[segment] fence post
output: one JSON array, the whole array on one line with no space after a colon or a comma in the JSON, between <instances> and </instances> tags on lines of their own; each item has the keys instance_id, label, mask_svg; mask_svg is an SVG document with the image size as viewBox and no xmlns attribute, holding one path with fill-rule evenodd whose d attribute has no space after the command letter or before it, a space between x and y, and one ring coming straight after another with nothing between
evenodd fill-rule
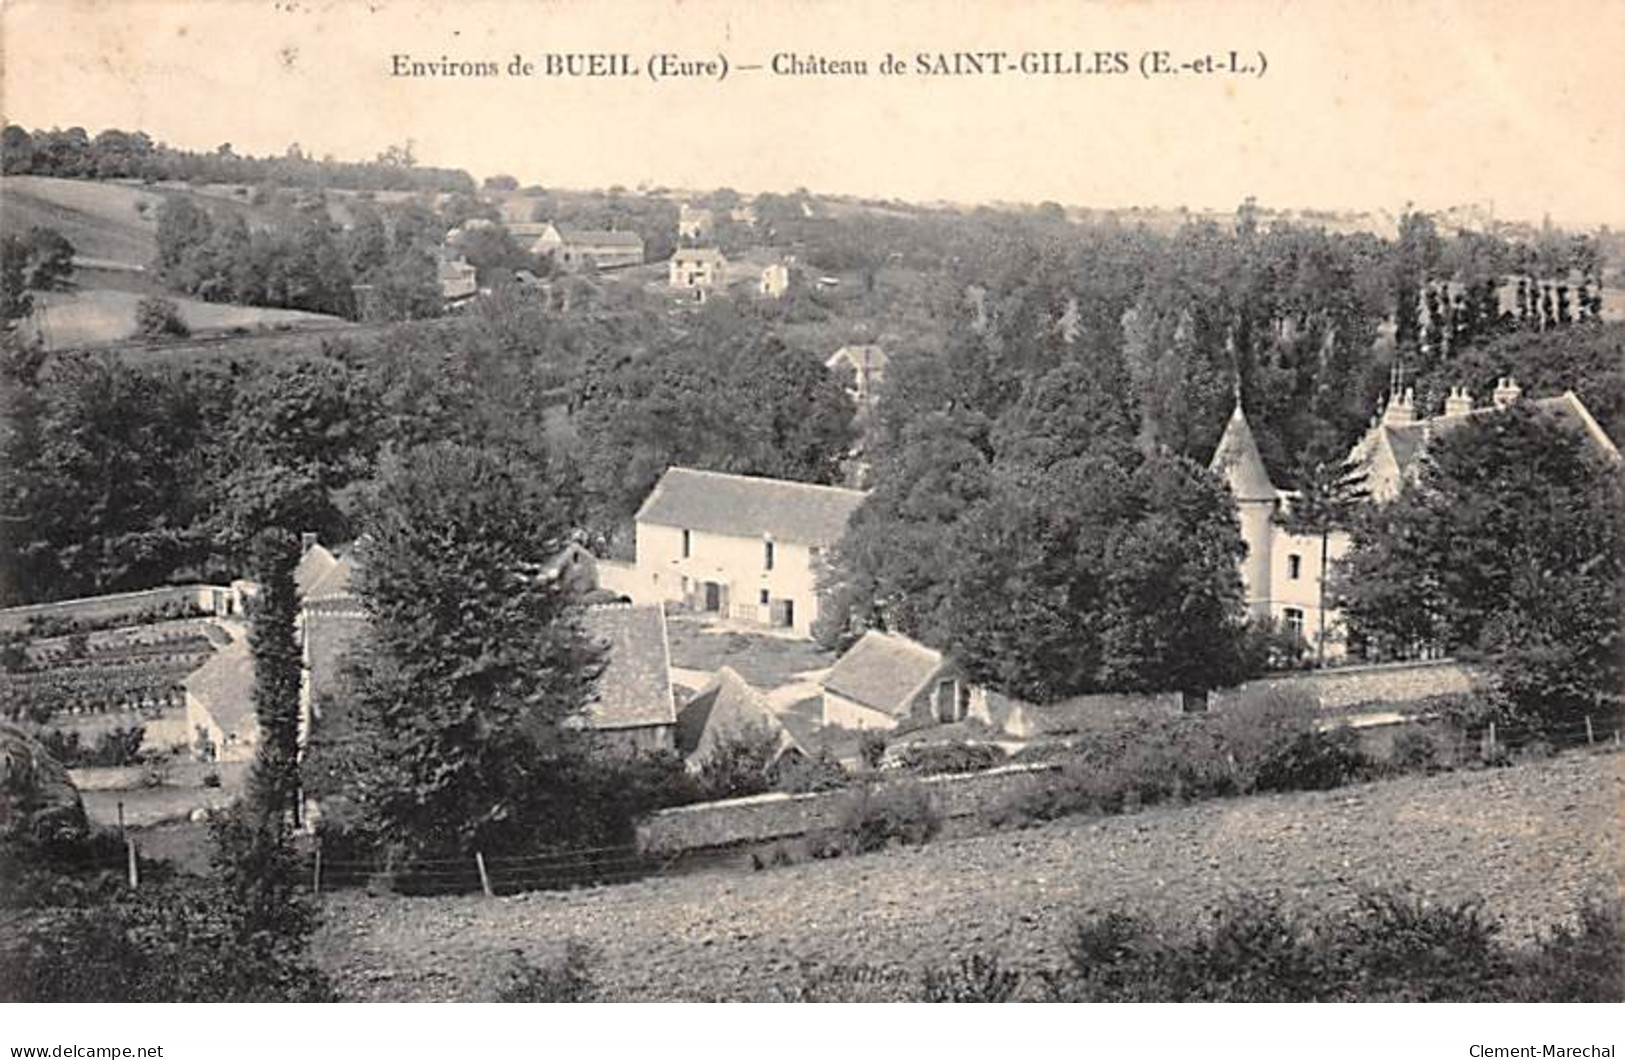
<instances>
[{"instance_id":1,"label":"fence post","mask_svg":"<svg viewBox=\"0 0 1625 1060\"><path fill-rule=\"evenodd\" d=\"M1496 744L1495 722L1492 719L1488 724L1485 752L1486 759L1493 756Z\"/></svg>"},{"instance_id":2,"label":"fence post","mask_svg":"<svg viewBox=\"0 0 1625 1060\"><path fill-rule=\"evenodd\" d=\"M312 892L313 898L320 895L322 851L320 840L319 839L315 847L313 867Z\"/></svg>"},{"instance_id":3,"label":"fence post","mask_svg":"<svg viewBox=\"0 0 1625 1060\"><path fill-rule=\"evenodd\" d=\"M127 854L128 885L133 889L139 889L139 871L137 851L135 841L126 835L125 839Z\"/></svg>"},{"instance_id":4,"label":"fence post","mask_svg":"<svg viewBox=\"0 0 1625 1060\"><path fill-rule=\"evenodd\" d=\"M481 852L475 851L475 858L484 895L488 898L494 897L490 879L488 875L486 865Z\"/></svg>"},{"instance_id":5,"label":"fence post","mask_svg":"<svg viewBox=\"0 0 1625 1060\"><path fill-rule=\"evenodd\" d=\"M1585 725L1587 736L1587 740L1588 744L1595 744L1595 738L1592 717L1588 714L1585 719Z\"/></svg>"}]
</instances>

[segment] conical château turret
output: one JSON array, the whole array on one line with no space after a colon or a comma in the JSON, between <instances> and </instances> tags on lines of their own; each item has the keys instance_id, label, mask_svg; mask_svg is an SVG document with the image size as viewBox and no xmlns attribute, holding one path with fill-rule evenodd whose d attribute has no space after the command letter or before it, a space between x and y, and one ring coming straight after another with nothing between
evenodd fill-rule
<instances>
[{"instance_id":1,"label":"conical ch\u00e2teau turret","mask_svg":"<svg viewBox=\"0 0 1625 1060\"><path fill-rule=\"evenodd\" d=\"M1236 501L1240 532L1248 551L1241 568L1244 594L1249 610L1267 616L1271 594L1272 545L1274 532L1273 521L1280 495L1271 482L1241 404L1238 393L1237 404L1210 463L1210 469L1224 477Z\"/></svg>"}]
</instances>

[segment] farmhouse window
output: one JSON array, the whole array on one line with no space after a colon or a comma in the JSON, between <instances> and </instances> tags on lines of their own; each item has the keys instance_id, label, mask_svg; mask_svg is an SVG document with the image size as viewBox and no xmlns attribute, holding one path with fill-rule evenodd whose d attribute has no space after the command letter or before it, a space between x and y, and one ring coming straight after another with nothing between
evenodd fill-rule
<instances>
[{"instance_id":1,"label":"farmhouse window","mask_svg":"<svg viewBox=\"0 0 1625 1060\"><path fill-rule=\"evenodd\" d=\"M773 571L775 564L775 546L773 541L769 540L764 542L764 569L768 571Z\"/></svg>"},{"instance_id":2,"label":"farmhouse window","mask_svg":"<svg viewBox=\"0 0 1625 1060\"><path fill-rule=\"evenodd\" d=\"M1288 556L1288 577L1292 580L1299 580L1301 577L1302 563L1300 555L1295 553Z\"/></svg>"},{"instance_id":3,"label":"farmhouse window","mask_svg":"<svg viewBox=\"0 0 1625 1060\"><path fill-rule=\"evenodd\" d=\"M1287 627L1293 634L1301 638L1304 631L1304 612L1297 608L1284 608L1283 615Z\"/></svg>"},{"instance_id":4,"label":"farmhouse window","mask_svg":"<svg viewBox=\"0 0 1625 1060\"><path fill-rule=\"evenodd\" d=\"M690 558L691 554L691 532L687 529L681 530L681 554L682 558Z\"/></svg>"}]
</instances>

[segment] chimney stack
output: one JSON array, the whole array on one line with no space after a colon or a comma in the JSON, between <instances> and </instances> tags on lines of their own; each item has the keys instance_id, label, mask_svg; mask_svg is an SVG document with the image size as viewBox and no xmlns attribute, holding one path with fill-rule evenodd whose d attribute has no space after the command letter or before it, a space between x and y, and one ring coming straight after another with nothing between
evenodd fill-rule
<instances>
[{"instance_id":1,"label":"chimney stack","mask_svg":"<svg viewBox=\"0 0 1625 1060\"><path fill-rule=\"evenodd\" d=\"M1513 377L1509 376L1498 380L1497 386L1493 393L1493 403L1498 408L1505 408L1518 400L1521 395L1521 389Z\"/></svg>"},{"instance_id":2,"label":"chimney stack","mask_svg":"<svg viewBox=\"0 0 1625 1060\"><path fill-rule=\"evenodd\" d=\"M1414 389L1406 387L1402 392L1391 395L1382 415L1383 425L1403 425L1415 422L1414 399Z\"/></svg>"},{"instance_id":3,"label":"chimney stack","mask_svg":"<svg viewBox=\"0 0 1625 1060\"><path fill-rule=\"evenodd\" d=\"M1465 385L1460 387L1452 387L1449 394L1444 403L1444 416L1451 417L1464 415L1472 411L1472 399Z\"/></svg>"},{"instance_id":4,"label":"chimney stack","mask_svg":"<svg viewBox=\"0 0 1625 1060\"><path fill-rule=\"evenodd\" d=\"M308 531L300 533L301 556L307 553L319 543L319 535L315 532Z\"/></svg>"}]
</instances>

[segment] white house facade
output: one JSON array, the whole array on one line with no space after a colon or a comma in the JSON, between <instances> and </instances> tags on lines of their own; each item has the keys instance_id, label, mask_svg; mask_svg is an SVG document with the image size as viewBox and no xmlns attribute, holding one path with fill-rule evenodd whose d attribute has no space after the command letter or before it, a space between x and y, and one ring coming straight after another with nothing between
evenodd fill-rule
<instances>
[{"instance_id":1,"label":"white house facade","mask_svg":"<svg viewBox=\"0 0 1625 1060\"><path fill-rule=\"evenodd\" d=\"M846 524L866 495L849 489L672 467L665 473L635 517L636 555L632 599L680 603L695 611L808 636L819 615L819 574L827 552L845 532Z\"/></svg>"}]
</instances>

